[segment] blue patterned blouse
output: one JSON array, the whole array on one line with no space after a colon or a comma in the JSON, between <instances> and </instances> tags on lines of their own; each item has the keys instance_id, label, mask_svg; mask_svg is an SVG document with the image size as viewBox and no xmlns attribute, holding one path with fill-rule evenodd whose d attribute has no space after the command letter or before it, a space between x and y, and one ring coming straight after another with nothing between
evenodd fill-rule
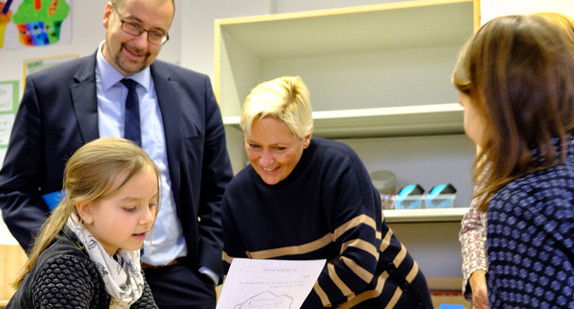
<instances>
[{"instance_id":1,"label":"blue patterned blouse","mask_svg":"<svg viewBox=\"0 0 574 309\"><path fill-rule=\"evenodd\" d=\"M568 148L568 153L565 161L557 166L526 175L506 185L493 196L487 211L487 238L488 264L487 283L490 308L574 308L574 145L570 142ZM555 139L555 148L560 151L559 140ZM532 152L534 156L540 159L536 152Z\"/></svg>"}]
</instances>

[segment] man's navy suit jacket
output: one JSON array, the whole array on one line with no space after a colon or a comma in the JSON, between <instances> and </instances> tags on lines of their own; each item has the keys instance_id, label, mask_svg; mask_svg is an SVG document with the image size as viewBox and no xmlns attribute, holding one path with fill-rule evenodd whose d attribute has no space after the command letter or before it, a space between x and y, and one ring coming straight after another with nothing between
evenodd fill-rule
<instances>
[{"instance_id":1,"label":"man's navy suit jacket","mask_svg":"<svg viewBox=\"0 0 574 309\"><path fill-rule=\"evenodd\" d=\"M13 128L3 168L0 172L0 204L4 220L11 232L25 250L30 249L34 237L49 214L48 208L40 196L62 189L64 167L68 158L82 145L99 137L95 71L96 65L96 54L40 71L27 77L25 89ZM188 250L188 260L193 267L205 266L213 270L222 277L221 264L222 237L220 226L220 208L223 192L232 175L231 167L226 147L224 129L220 112L208 76L157 60L150 67L163 119L165 134L169 169L178 217L183 228Z\"/></svg>"}]
</instances>

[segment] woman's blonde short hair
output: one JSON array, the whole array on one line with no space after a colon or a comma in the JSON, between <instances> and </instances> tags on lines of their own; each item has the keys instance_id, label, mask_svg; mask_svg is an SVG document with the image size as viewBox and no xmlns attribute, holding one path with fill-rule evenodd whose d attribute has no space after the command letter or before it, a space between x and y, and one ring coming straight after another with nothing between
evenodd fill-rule
<instances>
[{"instance_id":1,"label":"woman's blonde short hair","mask_svg":"<svg viewBox=\"0 0 574 309\"><path fill-rule=\"evenodd\" d=\"M305 84L299 76L285 76L261 83L254 88L247 97L243 105L240 120L240 125L244 133L250 135L252 126L254 120L268 117L272 117L283 121L294 135L301 139L312 133L313 129L313 124L312 109L309 98L309 92Z\"/></svg>"}]
</instances>

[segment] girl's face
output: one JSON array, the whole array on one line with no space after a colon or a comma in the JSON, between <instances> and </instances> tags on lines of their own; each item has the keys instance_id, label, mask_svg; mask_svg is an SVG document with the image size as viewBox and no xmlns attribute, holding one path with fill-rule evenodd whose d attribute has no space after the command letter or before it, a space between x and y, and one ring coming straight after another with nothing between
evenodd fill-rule
<instances>
[{"instance_id":1,"label":"girl's face","mask_svg":"<svg viewBox=\"0 0 574 309\"><path fill-rule=\"evenodd\" d=\"M148 167L132 177L117 194L106 199L79 205L77 207L86 227L103 246L108 254L112 256L121 248L128 250L137 250L141 248L148 232L152 227L156 216L157 208L158 189L157 176L152 168ZM121 178L116 182L120 183Z\"/></svg>"},{"instance_id":2,"label":"girl's face","mask_svg":"<svg viewBox=\"0 0 574 309\"><path fill-rule=\"evenodd\" d=\"M310 134L302 140L292 134L287 125L281 120L271 117L253 120L251 135L245 135L245 147L248 158L252 166L264 182L270 185L276 184L288 177L295 167L300 159L304 149L308 147L311 138Z\"/></svg>"},{"instance_id":3,"label":"girl's face","mask_svg":"<svg viewBox=\"0 0 574 309\"><path fill-rule=\"evenodd\" d=\"M475 142L478 146L483 147L485 142L485 133L486 127L484 119L480 115L476 109L471 97L467 94L465 92L459 91L459 101L460 105L464 108L464 129L467 136Z\"/></svg>"}]
</instances>

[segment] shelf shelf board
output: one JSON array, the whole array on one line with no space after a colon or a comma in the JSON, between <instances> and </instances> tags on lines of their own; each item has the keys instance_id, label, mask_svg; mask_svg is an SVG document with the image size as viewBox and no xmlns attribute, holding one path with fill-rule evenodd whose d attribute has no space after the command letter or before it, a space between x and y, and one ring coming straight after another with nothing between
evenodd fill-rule
<instances>
[{"instance_id":1,"label":"shelf shelf board","mask_svg":"<svg viewBox=\"0 0 574 309\"><path fill-rule=\"evenodd\" d=\"M379 137L425 135L442 134L459 134L464 132L463 123L463 108L457 103L447 103L443 104L436 104L409 106L356 109L329 111L319 111L313 112L314 124L314 130L313 135L328 138L338 138ZM224 117L224 124L240 131L239 122L239 116Z\"/></svg>"},{"instance_id":2,"label":"shelf shelf board","mask_svg":"<svg viewBox=\"0 0 574 309\"><path fill-rule=\"evenodd\" d=\"M469 207L452 207L454 208L430 209L409 209L403 210L393 209L383 210L386 222L391 223L426 222L436 222L457 221L461 221L462 217L468 211Z\"/></svg>"},{"instance_id":3,"label":"shelf shelf board","mask_svg":"<svg viewBox=\"0 0 574 309\"><path fill-rule=\"evenodd\" d=\"M352 8L334 9L294 13L273 14L271 15L222 19L216 20L216 27L220 29L222 38L240 43L262 59L276 59L331 54L353 53L376 50L417 48L423 46L446 45L461 45L472 31L473 23L473 0L424 0L370 5Z\"/></svg>"}]
</instances>

